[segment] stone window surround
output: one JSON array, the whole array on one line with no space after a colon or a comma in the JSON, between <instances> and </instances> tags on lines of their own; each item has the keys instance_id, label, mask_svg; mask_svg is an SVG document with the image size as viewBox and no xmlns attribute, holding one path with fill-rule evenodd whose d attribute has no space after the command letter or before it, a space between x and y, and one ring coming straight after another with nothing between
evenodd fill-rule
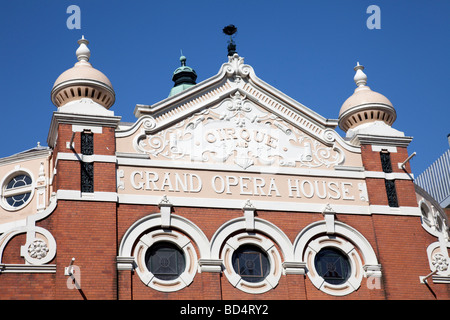
<instances>
[{"instance_id":1,"label":"stone window surround","mask_svg":"<svg viewBox=\"0 0 450 320\"><path fill-rule=\"evenodd\" d=\"M133 254L137 265L136 270L139 277L144 284L156 290L164 292L170 292L177 291L187 286L192 282L194 277L197 272L197 267L198 261L196 251L189 238L182 234L174 230L158 229L144 234L140 237ZM146 266L145 255L147 249L148 249L158 242L170 242L180 248L184 255L186 262L185 270L176 279L170 280L162 280L157 278Z\"/></svg>"},{"instance_id":2,"label":"stone window surround","mask_svg":"<svg viewBox=\"0 0 450 320\"><path fill-rule=\"evenodd\" d=\"M133 245L145 233L156 229L167 232L166 236L170 237L170 231L189 235L190 243L197 251L199 258L195 258L196 267L192 274L192 281L196 272L224 272L230 283L240 290L254 294L266 292L276 286L282 274L307 274L311 281L316 284L321 280L311 279L309 271L314 270L314 266L309 266L307 257L304 253L318 246L312 241L319 236L337 239L334 245L343 251L351 254L353 276L345 284L351 288L344 290L327 290L321 285L315 285L321 290L332 295L345 295L357 290L361 283L363 277L381 277L381 269L374 251L368 241L355 229L334 219L335 214L331 207L324 211L324 220L315 222L302 229L293 243L289 239L279 228L268 221L255 217L253 207L244 207L244 215L224 223L209 240L198 226L185 218L171 213L171 205L167 198L159 204L162 211L142 218L134 223L125 234L121 242L117 259L117 270L135 270L138 265ZM248 243L257 245L269 254L272 276L267 278L260 288L249 286L235 273L231 262L232 252L242 244ZM180 243L179 247L185 245Z\"/></svg>"},{"instance_id":3,"label":"stone window surround","mask_svg":"<svg viewBox=\"0 0 450 320\"><path fill-rule=\"evenodd\" d=\"M242 232L228 239L223 247L221 255L225 268L224 273L230 283L235 287L247 293L257 294L266 292L274 288L278 284L282 271L282 265L281 258L275 245L270 239L259 234L251 232ZM234 252L242 245L250 245L250 244L258 247L265 252L269 260L270 269L268 274L264 280L259 282L253 283L246 281L234 271L232 257Z\"/></svg>"}]
</instances>

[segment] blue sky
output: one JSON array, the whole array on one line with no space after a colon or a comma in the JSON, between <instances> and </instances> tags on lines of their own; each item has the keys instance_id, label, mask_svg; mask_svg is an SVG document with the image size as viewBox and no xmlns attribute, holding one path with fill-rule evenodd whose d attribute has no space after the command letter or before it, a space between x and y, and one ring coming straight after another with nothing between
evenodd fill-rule
<instances>
[{"instance_id":1,"label":"blue sky","mask_svg":"<svg viewBox=\"0 0 450 320\"><path fill-rule=\"evenodd\" d=\"M173 83L171 79L172 73L179 65L180 49L187 58L187 64L196 70L199 82L216 74L227 59L227 37L221 32L224 25L235 24L239 31L235 38L238 53L253 67L258 77L326 118L337 119L341 105L353 92L355 85L353 81L354 67L357 61L364 65L370 87L390 99L397 111L397 119L393 127L414 138L408 150L418 154L411 161L413 171L417 176L448 148L450 105L447 99L450 86L450 0L411 1L393 0L289 1L282 0L200 1L145 1L141 0L119 1L92 0L86 1L29 0L7 1L1 0L0 23L0 109L0 158L35 147L38 141L47 146L47 137L52 114L57 108L50 102L50 92L57 77L76 62L77 40L83 35L90 41L91 63L109 77L116 91L116 103L111 109L125 121L136 121L133 111L136 104L153 104L167 97ZM77 5L81 10L81 29L68 29L66 23L71 14L66 13L68 5ZM365 22L372 15L365 12L371 4L380 7L381 29L368 29Z\"/></svg>"}]
</instances>

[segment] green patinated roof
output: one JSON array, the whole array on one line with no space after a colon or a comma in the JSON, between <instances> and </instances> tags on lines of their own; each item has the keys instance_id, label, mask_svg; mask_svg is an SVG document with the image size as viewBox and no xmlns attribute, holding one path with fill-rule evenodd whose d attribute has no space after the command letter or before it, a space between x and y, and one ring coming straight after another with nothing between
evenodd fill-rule
<instances>
[{"instance_id":1,"label":"green patinated roof","mask_svg":"<svg viewBox=\"0 0 450 320\"><path fill-rule=\"evenodd\" d=\"M186 57L182 55L180 58L181 66L176 69L173 73L172 79L174 82L174 86L169 93L169 97L170 97L191 87L195 85L197 76L195 70L188 66L186 66Z\"/></svg>"},{"instance_id":2,"label":"green patinated roof","mask_svg":"<svg viewBox=\"0 0 450 320\"><path fill-rule=\"evenodd\" d=\"M174 75L183 71L186 71L195 73L195 70L188 66L186 66L186 58L185 56L181 56L180 58L181 66L174 71Z\"/></svg>"},{"instance_id":3,"label":"green patinated roof","mask_svg":"<svg viewBox=\"0 0 450 320\"><path fill-rule=\"evenodd\" d=\"M183 91L195 85L196 84L182 84L172 88L170 91L169 96L170 97Z\"/></svg>"}]
</instances>

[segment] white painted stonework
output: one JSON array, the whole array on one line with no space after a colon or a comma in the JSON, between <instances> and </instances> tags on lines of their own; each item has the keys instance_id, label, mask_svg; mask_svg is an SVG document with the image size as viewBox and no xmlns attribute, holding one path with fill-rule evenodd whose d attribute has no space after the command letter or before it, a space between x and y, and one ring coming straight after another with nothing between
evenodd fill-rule
<instances>
[{"instance_id":1,"label":"white painted stonework","mask_svg":"<svg viewBox=\"0 0 450 320\"><path fill-rule=\"evenodd\" d=\"M120 118L107 108L89 98L74 99L59 107L53 115L48 138L49 149L44 152L17 155L0 160L0 272L56 272L56 267L49 264L56 255L56 241L49 231L37 226L36 222L53 214L59 200L100 202L159 206L160 212L150 214L131 224L120 240L117 261L117 270L135 270L142 281L152 289L165 292L178 291L191 284L198 272L224 272L227 279L233 286L247 293L264 293L276 287L281 277L287 274L305 274L318 289L332 295L347 295L360 287L364 277L381 278L381 265L368 240L357 231L337 218L339 214L361 215L384 214L422 217L423 229L440 239L427 250L431 268L442 282L449 280L449 270L447 220L423 198L418 198L419 207L391 207L383 205L371 205L365 179L412 180L414 175L404 172L387 173L366 171L362 163L360 143L369 142L374 152L385 150L397 153L397 147L408 145L411 139L383 122L365 122L349 130L345 139L335 131L339 121L325 118L259 79L251 66L244 64L244 59L235 53L220 69L216 75L153 105L137 105L134 112L137 119L133 124L119 123ZM56 170L58 160L116 165L116 191L83 193L79 190L54 190L53 178L59 174ZM188 269L175 281L160 281L145 267L145 251L160 239L177 244L187 258ZM256 285L243 281L231 267L233 250L246 243L258 245L269 257L271 269L269 278ZM314 270L314 256L326 245L339 249L351 258L352 275L342 286L328 286ZM242 215L222 223L209 240L201 228L184 216L173 214L171 208L182 207L239 209ZM76 153L72 143L75 134L87 130L98 135L104 134L106 127L115 128L116 153L112 155L84 155ZM257 216L259 210L299 214L307 212L318 213L323 220L300 227L294 242L276 225ZM25 172L31 177L30 200L18 208L5 206L6 185L12 176ZM25 263L19 265L4 265L1 259L8 242L19 234L26 234L26 239L19 249ZM71 124L72 140L65 141L61 152L53 154L51 148L55 148L60 124Z\"/></svg>"},{"instance_id":2,"label":"white painted stonework","mask_svg":"<svg viewBox=\"0 0 450 320\"><path fill-rule=\"evenodd\" d=\"M365 206L368 213L368 196L363 174L352 169L362 167L360 149L344 141L335 130L337 121L326 119L280 92L256 77L252 68L244 64L242 56L234 55L222 67L217 75L153 106L137 105L135 111L138 121L129 127L122 127L116 132L117 146L117 190L119 202L128 203L152 203L167 195L173 203L190 206L194 202L211 207L241 207L246 200L254 201L260 209L271 209L275 206L284 209L301 205L308 211L321 211L324 205L328 203L346 207L345 212L362 210L348 206Z\"/></svg>"}]
</instances>

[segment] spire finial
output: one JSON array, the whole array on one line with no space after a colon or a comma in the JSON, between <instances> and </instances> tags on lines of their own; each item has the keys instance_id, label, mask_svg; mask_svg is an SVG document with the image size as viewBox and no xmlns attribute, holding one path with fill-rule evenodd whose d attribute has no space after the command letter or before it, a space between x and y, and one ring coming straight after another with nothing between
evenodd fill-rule
<instances>
[{"instance_id":1,"label":"spire finial","mask_svg":"<svg viewBox=\"0 0 450 320\"><path fill-rule=\"evenodd\" d=\"M89 61L90 55L90 51L88 47L87 46L89 43L89 41L83 37L85 36L83 34L82 37L79 41L78 39L79 48L76 51L76 53L78 61Z\"/></svg>"},{"instance_id":2,"label":"spire finial","mask_svg":"<svg viewBox=\"0 0 450 320\"><path fill-rule=\"evenodd\" d=\"M186 65L186 58L183 54L181 49L180 52L181 54L180 59L181 65L184 66Z\"/></svg>"},{"instance_id":3,"label":"spire finial","mask_svg":"<svg viewBox=\"0 0 450 320\"><path fill-rule=\"evenodd\" d=\"M356 72L354 79L355 82L358 87L365 86L367 83L367 78L366 74L362 71L364 68L364 66L360 65L358 61L357 64L354 68L354 69Z\"/></svg>"}]
</instances>

